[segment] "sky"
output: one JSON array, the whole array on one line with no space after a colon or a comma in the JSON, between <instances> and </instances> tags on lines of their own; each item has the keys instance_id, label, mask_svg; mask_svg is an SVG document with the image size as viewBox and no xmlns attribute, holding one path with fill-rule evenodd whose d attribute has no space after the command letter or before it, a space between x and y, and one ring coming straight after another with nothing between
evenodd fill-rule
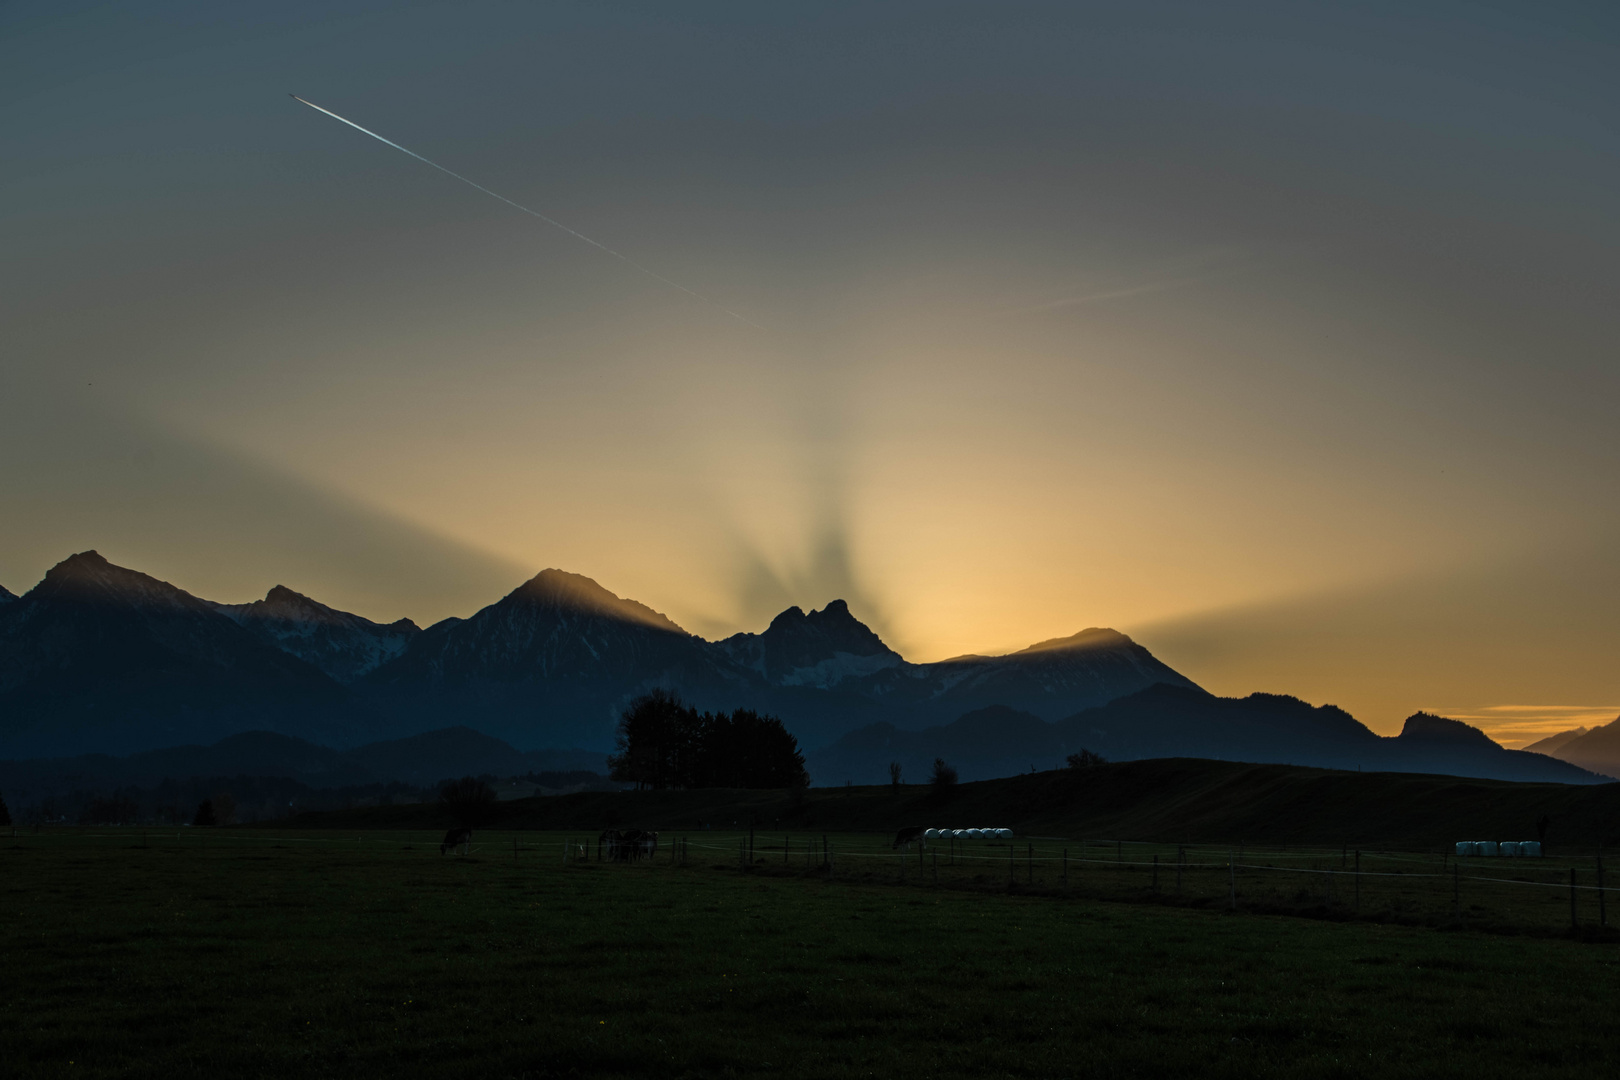
<instances>
[{"instance_id":1,"label":"sky","mask_svg":"<svg viewBox=\"0 0 1620 1080\"><path fill-rule=\"evenodd\" d=\"M279 583L378 620L469 615L546 566L583 573L709 637L762 628L780 609L841 599L913 661L1006 651L1097 625L1123 630L1212 692L1279 692L1343 707L1386 735L1419 708L1468 719L1510 744L1620 715L1620 304L1620 9L1605 3L610 4L68 3L0 5L0 584L21 593L68 553L89 549L213 599L241 603ZM621 260L292 100L303 96L622 254Z\"/></svg>"}]
</instances>

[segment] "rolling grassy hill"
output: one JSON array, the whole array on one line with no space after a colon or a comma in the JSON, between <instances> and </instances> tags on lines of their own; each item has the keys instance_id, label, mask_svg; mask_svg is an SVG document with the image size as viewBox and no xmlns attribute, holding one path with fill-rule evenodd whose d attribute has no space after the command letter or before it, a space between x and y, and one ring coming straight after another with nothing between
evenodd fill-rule
<instances>
[{"instance_id":1,"label":"rolling grassy hill","mask_svg":"<svg viewBox=\"0 0 1620 1080\"><path fill-rule=\"evenodd\" d=\"M886 831L909 825L1013 828L1021 834L1197 843L1232 842L1430 849L1462 839L1533 839L1541 816L1551 819L1548 843L1563 850L1596 850L1620 837L1620 784L1589 786L1513 782L1403 773L1362 773L1300 767L1169 758L1045 772L959 785L943 802L922 786L811 789L803 793L725 790L593 792L501 802L493 808L489 828L595 830L619 826L683 830L747 827L788 831ZM450 822L445 807L429 804L363 808L301 815L281 826L382 829L443 827Z\"/></svg>"}]
</instances>

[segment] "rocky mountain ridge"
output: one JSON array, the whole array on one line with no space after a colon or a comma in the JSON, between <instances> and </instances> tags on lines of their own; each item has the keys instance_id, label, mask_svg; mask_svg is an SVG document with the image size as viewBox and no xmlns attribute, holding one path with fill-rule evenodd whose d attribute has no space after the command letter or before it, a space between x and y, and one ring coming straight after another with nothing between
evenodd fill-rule
<instances>
[{"instance_id":1,"label":"rocky mountain ridge","mask_svg":"<svg viewBox=\"0 0 1620 1080\"><path fill-rule=\"evenodd\" d=\"M941 746L967 770L1045 768L1082 746L1116 757L1183 756L1338 765L1359 762L1385 743L1343 711L1270 695L1216 699L1116 630L1092 628L1003 656L962 656L927 665L907 662L837 599L819 610L787 609L762 630L712 642L688 633L667 617L579 575L549 568L466 619L450 618L423 630L407 619L381 625L278 585L254 603L220 605L86 551L61 562L23 596L0 604L0 757L137 752L260 730L343 750L460 725L511 747L570 746L609 750L617 717L631 699L654 688L671 689L704 710L751 708L779 715L809 753L819 781L886 767L888 749L913 754L920 769ZM1502 749L1467 724L1419 714L1399 739L1405 766L1442 772L1505 768ZM1620 738L1619 725L1571 739L1564 750Z\"/></svg>"}]
</instances>

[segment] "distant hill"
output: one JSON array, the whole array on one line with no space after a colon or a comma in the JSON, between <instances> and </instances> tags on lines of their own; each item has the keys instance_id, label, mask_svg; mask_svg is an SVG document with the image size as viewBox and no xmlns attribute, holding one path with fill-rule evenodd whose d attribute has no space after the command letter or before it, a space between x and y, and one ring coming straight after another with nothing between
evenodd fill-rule
<instances>
[{"instance_id":1,"label":"distant hill","mask_svg":"<svg viewBox=\"0 0 1620 1080\"><path fill-rule=\"evenodd\" d=\"M782 792L710 790L592 793L502 802L490 828L596 831L609 826L651 828L700 837L705 823L717 830L756 828L802 836L827 831L891 832L903 826L1008 827L1020 834L1078 839L1238 844L1246 843L1442 850L1460 839L1535 839L1537 821L1549 817L1548 849L1589 853L1620 838L1620 783L1582 786L1180 759L1154 759L964 783L942 804L921 785L906 786L897 795L884 786L815 788L799 799ZM290 824L300 827L433 829L449 824L438 806L375 807L296 817Z\"/></svg>"},{"instance_id":2,"label":"distant hill","mask_svg":"<svg viewBox=\"0 0 1620 1080\"><path fill-rule=\"evenodd\" d=\"M1571 737L1565 738L1558 736L1560 743L1544 752L1583 768L1608 774L1620 776L1620 718L1605 725L1579 733L1562 733Z\"/></svg>"},{"instance_id":3,"label":"distant hill","mask_svg":"<svg viewBox=\"0 0 1620 1080\"><path fill-rule=\"evenodd\" d=\"M465 775L519 776L532 773L607 772L606 755L587 751L551 749L525 752L466 727L456 727L337 751L299 738L261 731L238 733L208 746L185 745L118 757L99 754L60 758L0 760L0 792L10 794L14 810L45 797L61 797L76 791L108 794L123 788L149 789L166 781L182 781L195 777L282 778L315 790L398 783L430 788L442 780Z\"/></svg>"},{"instance_id":4,"label":"distant hill","mask_svg":"<svg viewBox=\"0 0 1620 1080\"><path fill-rule=\"evenodd\" d=\"M1530 752L1534 752L1556 756L1555 751L1577 738L1586 734L1591 730L1583 725L1575 728L1560 732L1529 744L1521 749Z\"/></svg>"},{"instance_id":5,"label":"distant hill","mask_svg":"<svg viewBox=\"0 0 1620 1080\"><path fill-rule=\"evenodd\" d=\"M886 777L888 761L900 761L907 776L921 780L935 756L946 760L970 779L1056 767L1070 754L1087 748L1115 761L1187 755L1219 760L1433 773L1580 784L1605 782L1608 778L1544 755L1504 749L1467 723L1419 713L1408 719L1400 736L1383 739L1342 710L1279 695L1256 694L1243 698L1221 698L1193 688L1157 685L1048 725L1032 715L1006 710L985 710L963 716L953 724L907 733L881 723L853 731L808 758L816 783L877 783Z\"/></svg>"}]
</instances>

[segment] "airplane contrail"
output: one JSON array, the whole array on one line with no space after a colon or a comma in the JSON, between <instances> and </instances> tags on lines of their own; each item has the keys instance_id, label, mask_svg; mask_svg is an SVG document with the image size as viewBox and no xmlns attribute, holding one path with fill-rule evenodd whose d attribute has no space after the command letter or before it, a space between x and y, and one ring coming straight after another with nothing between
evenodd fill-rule
<instances>
[{"instance_id":1,"label":"airplane contrail","mask_svg":"<svg viewBox=\"0 0 1620 1080\"><path fill-rule=\"evenodd\" d=\"M603 251L643 274L692 297L756 329L765 329L749 319L690 289L639 264L625 255L560 222L493 191L332 111L294 94L288 94L294 99L424 163L466 184Z\"/></svg>"}]
</instances>

